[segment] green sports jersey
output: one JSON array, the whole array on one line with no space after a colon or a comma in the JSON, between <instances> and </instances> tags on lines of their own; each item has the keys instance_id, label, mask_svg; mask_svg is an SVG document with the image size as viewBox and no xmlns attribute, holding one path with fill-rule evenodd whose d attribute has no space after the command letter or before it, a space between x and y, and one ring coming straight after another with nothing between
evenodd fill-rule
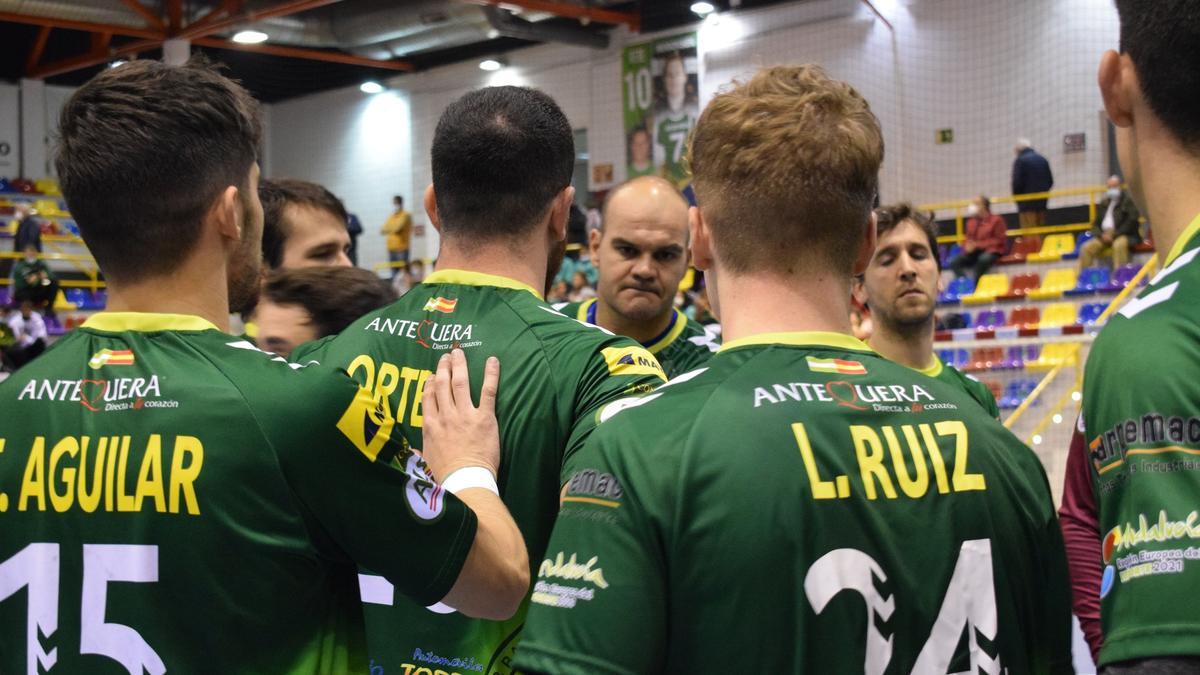
<instances>
[{"instance_id":1,"label":"green sports jersey","mask_svg":"<svg viewBox=\"0 0 1200 675\"><path fill-rule=\"evenodd\" d=\"M853 337L831 333L780 333L726 343L705 369L677 378L649 395L617 402L601 411L602 424L572 461L558 521L537 575L526 637L516 659L524 671L552 673L1046 673L1071 672L1069 591L1063 545L1045 475L1038 459L961 391L877 356Z\"/></svg>"},{"instance_id":2,"label":"green sports jersey","mask_svg":"<svg viewBox=\"0 0 1200 675\"><path fill-rule=\"evenodd\" d=\"M365 385L389 396L401 429L414 447L421 447L421 393L425 379L445 352L456 345L466 352L477 396L486 356L498 356L502 371L497 406L502 453L499 483L501 495L526 539L531 566L541 561L558 506L564 460L578 449L594 427L596 411L604 404L634 392L648 390L665 379L655 358L633 341L564 317L543 302L535 290L511 279L455 270L437 271L394 304L366 316L336 337L293 357L298 360L313 358L345 368ZM509 673L514 650L520 638L527 604L510 620L501 622L473 620L439 606L430 608L396 597L372 574L363 574L363 596L372 666L384 673Z\"/></svg>"},{"instance_id":3,"label":"green sports jersey","mask_svg":"<svg viewBox=\"0 0 1200 675\"><path fill-rule=\"evenodd\" d=\"M340 674L369 672L354 560L371 564L418 601L436 602L452 588L473 541L477 521L469 509L435 485L378 462L401 447L392 440L395 421L343 373L319 367L299 368L221 331L197 316L101 313L57 342L48 352L0 384L0 673L58 672L103 675L122 673Z\"/></svg>"},{"instance_id":4,"label":"green sports jersey","mask_svg":"<svg viewBox=\"0 0 1200 675\"><path fill-rule=\"evenodd\" d=\"M657 113L655 119L655 148L656 162L660 164L663 177L682 187L689 183L689 174L684 158L686 151L688 137L695 124L695 113L689 110L683 110L675 113L665 109Z\"/></svg>"},{"instance_id":5,"label":"green sports jersey","mask_svg":"<svg viewBox=\"0 0 1200 675\"><path fill-rule=\"evenodd\" d=\"M662 366L667 377L672 378L703 366L719 347L719 336L709 332L700 324L690 319L674 308L671 322L662 334L643 346L654 355ZM567 316L595 326L596 298L579 303L563 303L554 305L555 309Z\"/></svg>"},{"instance_id":6,"label":"green sports jersey","mask_svg":"<svg viewBox=\"0 0 1200 675\"><path fill-rule=\"evenodd\" d=\"M1200 654L1200 616L1190 598L1200 586L1200 519L1197 512L1200 493L1200 287L1200 237L1196 236L1200 223L1198 216L1165 259L1165 266L1141 293L1112 316L1095 340L1085 368L1082 412L1096 500L1104 569L1100 591L1104 646L1100 653L1101 665L1138 658Z\"/></svg>"},{"instance_id":7,"label":"green sports jersey","mask_svg":"<svg viewBox=\"0 0 1200 675\"><path fill-rule=\"evenodd\" d=\"M1000 419L1000 411L992 391L985 385L977 379L959 371L954 367L945 365L940 359L935 356L935 363L929 368L916 371L928 376L932 377L964 391L983 407L995 419Z\"/></svg>"}]
</instances>

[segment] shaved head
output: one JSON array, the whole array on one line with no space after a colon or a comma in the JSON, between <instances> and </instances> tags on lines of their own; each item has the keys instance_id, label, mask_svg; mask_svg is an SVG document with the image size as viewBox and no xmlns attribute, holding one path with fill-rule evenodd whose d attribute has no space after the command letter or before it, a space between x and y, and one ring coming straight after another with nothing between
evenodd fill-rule
<instances>
[{"instance_id":1,"label":"shaved head","mask_svg":"<svg viewBox=\"0 0 1200 675\"><path fill-rule=\"evenodd\" d=\"M682 210L682 225L685 241L687 237L687 212L690 205L672 182L659 176L642 176L625 182L610 191L603 204L601 230L606 227L614 206L621 220L631 216L644 216L644 219L656 219L660 209L666 209L669 214Z\"/></svg>"},{"instance_id":2,"label":"shaved head","mask_svg":"<svg viewBox=\"0 0 1200 675\"><path fill-rule=\"evenodd\" d=\"M634 333L656 334L659 326L670 319L675 295L688 266L688 203L671 182L655 175L630 180L611 191L604 203L602 229L591 234L590 243L591 258L599 273L597 292L605 316L618 315L626 325L627 335L638 338Z\"/></svg>"}]
</instances>

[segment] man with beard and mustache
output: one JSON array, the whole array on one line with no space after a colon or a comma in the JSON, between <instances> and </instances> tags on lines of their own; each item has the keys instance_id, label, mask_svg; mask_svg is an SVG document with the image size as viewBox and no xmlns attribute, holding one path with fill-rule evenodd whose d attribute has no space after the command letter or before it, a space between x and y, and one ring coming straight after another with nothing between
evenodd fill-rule
<instances>
[{"instance_id":1,"label":"man with beard and mustache","mask_svg":"<svg viewBox=\"0 0 1200 675\"><path fill-rule=\"evenodd\" d=\"M940 289L940 264L937 254L937 231L932 219L905 203L876 208L878 240L875 252L865 273L855 281L854 292L858 301L869 306L874 320L874 329L867 342L878 353L888 359L964 390L995 418L999 419L999 408L991 391L979 381L943 363L932 350L935 328L934 311Z\"/></svg>"},{"instance_id":2,"label":"man with beard and mustache","mask_svg":"<svg viewBox=\"0 0 1200 675\"><path fill-rule=\"evenodd\" d=\"M597 297L583 302L557 305L556 309L569 316L636 340L654 354L670 378L702 366L718 348L716 337L674 307L674 297L688 267L688 204L672 183L659 177L647 176L628 181L611 192L606 200L601 228L590 234L590 256L599 273Z\"/></svg>"},{"instance_id":3,"label":"man with beard and mustache","mask_svg":"<svg viewBox=\"0 0 1200 675\"><path fill-rule=\"evenodd\" d=\"M504 363L505 381L496 406L505 472L500 477L500 492L525 535L530 560L541 560L559 506L560 488L573 477L564 467L595 426L601 407L631 392L648 390L666 379L655 357L634 341L561 315L541 300L550 268L560 262L574 190L570 185L574 163L573 128L553 98L534 89L506 86L473 90L448 106L437 124L431 148L432 185L425 190L424 205L431 223L441 234L436 270L394 304L365 316L336 337L292 353L299 363L312 359L343 369L389 402L406 439L418 449L423 442L422 387L440 356L455 347L463 349L476 380L488 355L496 355ZM476 621L445 607L394 596L369 564L362 579L369 652L375 666L386 672L410 672L453 663L456 671L508 672L522 630L524 609L509 621Z\"/></svg>"},{"instance_id":4,"label":"man with beard and mustache","mask_svg":"<svg viewBox=\"0 0 1200 675\"><path fill-rule=\"evenodd\" d=\"M263 215L257 192L261 127L258 104L240 87L200 60L176 67L145 59L102 72L74 93L62 110L56 168L81 234L109 283L109 307L60 340L49 352L0 384L0 592L0 665L0 673L37 671L187 673L367 673L355 564L369 564L419 603L443 602L471 615L502 619L515 612L529 584L523 538L494 491L479 489L496 468L499 451L489 413L499 367L491 363L479 411L450 388L467 386L461 352L436 373L425 458L442 487L383 461L406 451L388 408L333 369L295 367L226 333L229 315L257 295Z\"/></svg>"}]
</instances>

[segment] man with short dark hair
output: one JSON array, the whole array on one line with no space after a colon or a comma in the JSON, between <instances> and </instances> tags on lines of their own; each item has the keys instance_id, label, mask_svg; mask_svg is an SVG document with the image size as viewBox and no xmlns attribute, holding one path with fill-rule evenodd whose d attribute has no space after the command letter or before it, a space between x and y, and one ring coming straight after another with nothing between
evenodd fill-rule
<instances>
[{"instance_id":1,"label":"man with short dark hair","mask_svg":"<svg viewBox=\"0 0 1200 675\"><path fill-rule=\"evenodd\" d=\"M263 179L258 187L264 213L263 250L264 260L270 270L322 266L353 266L348 254L352 242L347 226L348 215L341 201L326 188L316 183L286 178L282 179Z\"/></svg>"},{"instance_id":2,"label":"man with short dark hair","mask_svg":"<svg viewBox=\"0 0 1200 675\"><path fill-rule=\"evenodd\" d=\"M999 409L991 391L977 380L942 362L934 352L935 310L940 289L940 265L937 253L937 230L932 218L905 203L876 208L877 234L876 249L866 270L854 283L855 297L870 309L874 327L866 343L883 357L963 390L980 404L992 417L999 418Z\"/></svg>"},{"instance_id":3,"label":"man with short dark hair","mask_svg":"<svg viewBox=\"0 0 1200 675\"><path fill-rule=\"evenodd\" d=\"M339 267L311 267L296 269L275 270L266 278L256 311L256 320L258 327L257 343L262 348L286 358L299 345L339 333L363 315L387 305L398 298L390 283L367 270Z\"/></svg>"},{"instance_id":4,"label":"man with short dark hair","mask_svg":"<svg viewBox=\"0 0 1200 675\"><path fill-rule=\"evenodd\" d=\"M1163 267L1136 297L1111 316L1094 342L1085 368L1081 419L1068 456L1062 510L1075 593L1076 612L1104 675L1200 672L1200 606L1191 600L1200 584L1200 563L1196 563L1196 504L1200 491L1200 418L1200 371L1196 352L1200 341L1200 235L1200 73L1200 5L1189 0L1116 0L1120 21L1120 51L1106 51L1098 68L1098 84L1107 114L1116 129L1116 147L1130 196L1147 217Z\"/></svg>"},{"instance_id":5,"label":"man with short dark hair","mask_svg":"<svg viewBox=\"0 0 1200 675\"><path fill-rule=\"evenodd\" d=\"M719 346L716 337L674 307L674 299L689 264L687 223L688 203L670 181L656 176L646 176L628 181L611 191L605 201L601 228L590 233L590 258L598 272L597 297L585 301L555 305L556 309L568 316L634 339L657 357L669 379L703 365Z\"/></svg>"},{"instance_id":6,"label":"man with short dark hair","mask_svg":"<svg viewBox=\"0 0 1200 675\"><path fill-rule=\"evenodd\" d=\"M515 666L527 673L1071 673L1070 618L1061 538L1040 461L962 391L882 358L848 334L852 276L865 270L876 249L871 209L883 155L882 131L865 98L812 65L771 67L714 97L697 122L689 154L698 206L690 210L692 256L712 292L726 342L705 366L648 394L603 408L599 427L574 459L547 554L538 569L526 636Z\"/></svg>"},{"instance_id":7,"label":"man with short dark hair","mask_svg":"<svg viewBox=\"0 0 1200 675\"><path fill-rule=\"evenodd\" d=\"M34 216L34 210L31 205L26 202L17 202L14 208L14 212L18 225L14 234L13 247L13 252L22 252L30 245L34 246L37 252L41 253L43 249L42 244L40 226Z\"/></svg>"},{"instance_id":8,"label":"man with short dark hair","mask_svg":"<svg viewBox=\"0 0 1200 675\"><path fill-rule=\"evenodd\" d=\"M470 366L478 372L488 354L499 356L508 375L496 406L504 467L499 488L526 537L530 561L541 560L558 506L560 488L570 477L564 468L592 429L602 406L631 392L649 389L666 379L654 356L633 341L564 317L540 298L549 271L559 265L574 190L570 185L574 164L573 131L565 115L551 97L534 89L503 86L471 91L449 105L437 124L431 148L432 184L425 191L424 206L431 222L441 235L436 270L394 304L366 316L315 349L298 348L293 361L315 360L345 369L394 409L399 428L414 448L423 445L422 386L441 354L457 346L466 352ZM512 655L521 638L525 611L504 622L472 620L443 605L430 606L395 596L369 565L362 585L370 655L375 665L387 673L417 672L455 664L455 672L510 670Z\"/></svg>"},{"instance_id":9,"label":"man with short dark hair","mask_svg":"<svg viewBox=\"0 0 1200 675\"><path fill-rule=\"evenodd\" d=\"M389 412L367 391L332 369L296 366L228 335L228 317L258 295L263 213L257 194L261 125L258 104L239 86L199 60L180 66L140 60L102 71L73 94L62 110L56 168L73 215L108 284L108 307L0 384L0 672L261 673L366 673L355 562L381 570L406 595L495 619L512 615L528 585L528 570L521 534L479 472L492 475L499 455L487 423L448 393L465 385L461 352L435 378L434 435L423 459L445 487L387 464L409 456ZM499 374L494 363L483 386L491 393Z\"/></svg>"}]
</instances>

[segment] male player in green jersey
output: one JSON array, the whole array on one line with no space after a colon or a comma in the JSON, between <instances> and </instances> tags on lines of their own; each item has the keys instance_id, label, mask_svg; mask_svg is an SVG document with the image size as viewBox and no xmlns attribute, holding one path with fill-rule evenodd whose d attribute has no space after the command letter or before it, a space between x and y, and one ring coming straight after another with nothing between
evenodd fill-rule
<instances>
[{"instance_id":1,"label":"male player in green jersey","mask_svg":"<svg viewBox=\"0 0 1200 675\"><path fill-rule=\"evenodd\" d=\"M655 131L654 143L655 160L662 176L680 188L686 187L689 181L687 168L683 160L689 134L695 123L695 102L688 99L687 90L688 76L682 54L678 52L671 52L664 61L662 77L665 97L664 105L655 110L653 119Z\"/></svg>"},{"instance_id":2,"label":"male player in green jersey","mask_svg":"<svg viewBox=\"0 0 1200 675\"><path fill-rule=\"evenodd\" d=\"M495 427L458 416L425 451L429 469L446 487L386 464L392 454L412 460L388 408L337 370L295 367L226 333L229 313L251 300L258 290L262 212L256 191L261 127L257 104L243 89L200 62L177 67L146 59L104 71L74 94L62 110L56 167L73 214L109 285L109 307L0 386L0 673L179 673L366 674L368 667L355 563L371 565L418 602L442 601L474 615L503 619L517 610L529 583L522 536L496 494L479 487L496 469ZM440 410L449 386L444 368L435 379ZM459 353L456 387L464 387L465 360ZM495 387L495 366L483 387Z\"/></svg>"},{"instance_id":3,"label":"male player in green jersey","mask_svg":"<svg viewBox=\"0 0 1200 675\"><path fill-rule=\"evenodd\" d=\"M1200 484L1200 265L1200 99L1200 5L1182 0L1116 0L1120 21L1120 52L1110 51L1103 55L1097 76L1106 111L1116 128L1117 152L1131 196L1150 222L1163 265L1144 290L1111 317L1095 341L1085 367L1081 438L1068 459L1063 511L1080 616L1094 613L1094 599L1099 598L1101 632L1083 625L1094 650L1102 640L1099 658L1102 673L1200 673L1200 606L1192 600L1200 584L1200 522L1197 518Z\"/></svg>"},{"instance_id":4,"label":"male player in green jersey","mask_svg":"<svg viewBox=\"0 0 1200 675\"><path fill-rule=\"evenodd\" d=\"M867 270L855 280L854 291L857 299L870 307L875 327L866 343L884 357L965 391L993 417L999 419L999 408L991 391L978 380L942 363L932 349L935 329L934 312L940 287L940 265L937 254L936 227L928 216L915 210L907 202L876 209L877 246Z\"/></svg>"},{"instance_id":5,"label":"male player in green jersey","mask_svg":"<svg viewBox=\"0 0 1200 675\"><path fill-rule=\"evenodd\" d=\"M714 98L699 120L690 151L699 208L690 211L693 260L706 274L727 342L705 367L643 396L607 406L596 431L573 460L559 518L536 579L527 635L516 660L523 671L555 673L1071 673L1069 602L1062 545L1045 476L1039 461L959 388L928 378L880 357L848 334L852 276L865 270L876 248L871 210L883 148L880 129L865 100L847 84L831 80L816 66L778 66Z\"/></svg>"},{"instance_id":6,"label":"male player in green jersey","mask_svg":"<svg viewBox=\"0 0 1200 675\"><path fill-rule=\"evenodd\" d=\"M638 341L657 358L669 379L703 365L718 348L717 337L674 307L674 299L688 266L687 202L671 182L658 177L649 176L630 180L611 191L604 204L602 227L590 233L590 257L598 272L597 297L583 302L555 305L557 309L568 316Z\"/></svg>"},{"instance_id":7,"label":"male player in green jersey","mask_svg":"<svg viewBox=\"0 0 1200 675\"><path fill-rule=\"evenodd\" d=\"M392 406L397 424L412 444L420 448L422 432L421 387L442 353L456 346L464 350L476 374L489 354L498 356L504 365L504 382L497 405L503 462L499 489L526 538L530 561L541 561L558 506L562 465L590 433L600 406L632 392L648 390L666 379L653 355L631 340L563 316L542 301L541 292L551 260L560 252L574 190L570 186L574 154L571 126L553 99L536 90L516 87L492 87L471 92L449 105L439 121L431 145L433 183L425 193L425 209L441 236L437 270L397 302L365 316L334 339L292 355L299 363L314 359L343 368ZM368 565L362 581L371 660L386 673L453 672L507 673L524 624L524 612L504 622L473 620L442 606L393 596L388 585L375 575L380 571Z\"/></svg>"}]
</instances>

